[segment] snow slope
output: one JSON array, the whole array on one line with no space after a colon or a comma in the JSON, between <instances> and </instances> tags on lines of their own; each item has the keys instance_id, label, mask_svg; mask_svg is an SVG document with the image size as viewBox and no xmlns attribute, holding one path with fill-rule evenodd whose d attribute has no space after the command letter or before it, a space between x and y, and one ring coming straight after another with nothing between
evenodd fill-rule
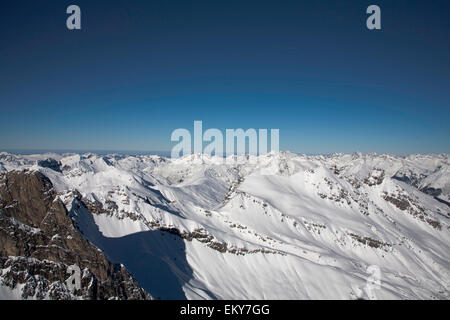
<instances>
[{"instance_id":1,"label":"snow slope","mask_svg":"<svg viewBox=\"0 0 450 320\"><path fill-rule=\"evenodd\" d=\"M330 156L302 156L281 152L255 157L232 157L225 159L203 155L192 155L177 159L168 159L157 156L138 156L79 154L49 154L25 156L0 153L0 171L21 170L37 170L49 177L85 236L116 262L123 263L143 287L155 297L166 299L299 299L448 299L450 286L449 233L450 168L448 155L417 155L405 157L390 155L335 154ZM371 274L369 265L380 268L381 286L370 292L364 289Z\"/></svg>"}]
</instances>

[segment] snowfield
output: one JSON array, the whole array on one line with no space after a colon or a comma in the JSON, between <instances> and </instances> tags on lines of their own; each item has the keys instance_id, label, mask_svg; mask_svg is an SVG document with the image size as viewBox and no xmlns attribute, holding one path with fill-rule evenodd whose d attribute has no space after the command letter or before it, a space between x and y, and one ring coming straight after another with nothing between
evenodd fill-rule
<instances>
[{"instance_id":1,"label":"snowfield","mask_svg":"<svg viewBox=\"0 0 450 320\"><path fill-rule=\"evenodd\" d=\"M335 154L330 156L301 156L281 151L257 157L233 157L236 161L203 155L192 155L177 159L169 159L158 156L140 156L81 154L66 154L16 155L0 152L0 173L13 170L36 170L48 177L83 234L113 261L123 263L143 288L155 298L172 299L449 299L450 281L450 155L413 155L405 157L390 155ZM372 290L367 290L368 280L371 276L370 265L380 269L380 284ZM15 295L0 285L0 298Z\"/></svg>"}]
</instances>

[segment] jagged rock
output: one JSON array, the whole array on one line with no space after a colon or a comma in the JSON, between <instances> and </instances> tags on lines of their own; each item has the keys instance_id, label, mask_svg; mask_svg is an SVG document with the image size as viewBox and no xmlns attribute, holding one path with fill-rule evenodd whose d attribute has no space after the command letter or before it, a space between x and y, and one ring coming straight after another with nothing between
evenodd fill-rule
<instances>
[{"instance_id":1,"label":"jagged rock","mask_svg":"<svg viewBox=\"0 0 450 320\"><path fill-rule=\"evenodd\" d=\"M39 160L37 161L37 165L42 167L51 169L57 172L62 172L61 167L61 163L52 158L50 158L43 160Z\"/></svg>"},{"instance_id":2,"label":"jagged rock","mask_svg":"<svg viewBox=\"0 0 450 320\"><path fill-rule=\"evenodd\" d=\"M80 235L68 214L66 207L56 194L49 179L39 172L21 171L12 171L1 176L0 197L0 268L5 270L0 277L0 282L12 289L21 286L22 290L22 298L51 299L147 299L151 298L137 283L123 266L111 263L100 250ZM71 276L66 272L71 265L76 265L83 273L80 290L72 292L65 281Z\"/></svg>"}]
</instances>

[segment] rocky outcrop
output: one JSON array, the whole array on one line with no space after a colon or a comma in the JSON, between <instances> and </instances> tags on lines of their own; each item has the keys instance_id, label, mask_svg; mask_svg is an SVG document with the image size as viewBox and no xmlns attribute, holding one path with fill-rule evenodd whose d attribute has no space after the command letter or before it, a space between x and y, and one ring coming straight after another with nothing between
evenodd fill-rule
<instances>
[{"instance_id":1,"label":"rocky outcrop","mask_svg":"<svg viewBox=\"0 0 450 320\"><path fill-rule=\"evenodd\" d=\"M20 288L22 298L47 299L147 299L151 298L136 282L124 266L111 263L100 250L83 237L70 217L65 206L55 192L49 179L39 172L23 171L12 171L0 176L0 285L5 285L12 289ZM80 271L78 281L70 274L76 269ZM76 286L77 281L81 286Z\"/></svg>"},{"instance_id":2,"label":"rocky outcrop","mask_svg":"<svg viewBox=\"0 0 450 320\"><path fill-rule=\"evenodd\" d=\"M430 218L423 207L418 204L410 197L404 194L393 194L395 193L387 194L386 192L382 195L383 199L392 204L400 210L408 213L414 217L422 221L427 223L435 229L442 230L442 226L440 222L436 220Z\"/></svg>"},{"instance_id":3,"label":"rocky outcrop","mask_svg":"<svg viewBox=\"0 0 450 320\"><path fill-rule=\"evenodd\" d=\"M380 248L386 250L384 251L388 251L392 246L391 244L375 239L368 237L361 236L354 233L349 232L348 235L349 235L355 240L358 242L373 248Z\"/></svg>"},{"instance_id":4,"label":"rocky outcrop","mask_svg":"<svg viewBox=\"0 0 450 320\"><path fill-rule=\"evenodd\" d=\"M43 160L39 160L37 161L37 165L45 168L48 168L60 173L62 172L61 167L61 163L52 158L50 158Z\"/></svg>"},{"instance_id":5,"label":"rocky outcrop","mask_svg":"<svg viewBox=\"0 0 450 320\"><path fill-rule=\"evenodd\" d=\"M408 184L417 188L418 188L422 180L426 178L428 176L422 173L417 173L413 171L406 168L401 168L403 169L398 170L392 178L396 180L404 182Z\"/></svg>"}]
</instances>

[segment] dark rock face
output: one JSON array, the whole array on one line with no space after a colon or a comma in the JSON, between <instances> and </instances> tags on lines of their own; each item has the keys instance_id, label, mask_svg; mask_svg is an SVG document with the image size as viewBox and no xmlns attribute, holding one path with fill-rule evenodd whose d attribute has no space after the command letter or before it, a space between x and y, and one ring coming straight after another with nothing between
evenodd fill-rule
<instances>
[{"instance_id":1,"label":"dark rock face","mask_svg":"<svg viewBox=\"0 0 450 320\"><path fill-rule=\"evenodd\" d=\"M112 264L100 250L80 235L74 223L69 216L66 207L57 196L49 179L40 173L26 171L16 172L12 171L6 174L0 175L0 283L13 289L18 287L22 289L22 298L51 299L152 299L149 295L141 288L122 265ZM72 290L67 281L71 275L68 271L70 266L75 266L81 271L80 276L81 289Z\"/></svg>"},{"instance_id":2,"label":"dark rock face","mask_svg":"<svg viewBox=\"0 0 450 320\"><path fill-rule=\"evenodd\" d=\"M437 197L441 195L443 190L438 188L438 189L430 187L425 187L419 190L425 193L434 197Z\"/></svg>"},{"instance_id":3,"label":"dark rock face","mask_svg":"<svg viewBox=\"0 0 450 320\"><path fill-rule=\"evenodd\" d=\"M42 167L49 168L57 172L61 172L61 163L52 158L49 158L45 160L41 160L37 161L37 165L41 166Z\"/></svg>"},{"instance_id":4,"label":"dark rock face","mask_svg":"<svg viewBox=\"0 0 450 320\"><path fill-rule=\"evenodd\" d=\"M423 174L419 174L407 169L400 169L392 178L396 180L404 182L408 184L417 188L420 185L421 181L427 177L427 175Z\"/></svg>"}]
</instances>

